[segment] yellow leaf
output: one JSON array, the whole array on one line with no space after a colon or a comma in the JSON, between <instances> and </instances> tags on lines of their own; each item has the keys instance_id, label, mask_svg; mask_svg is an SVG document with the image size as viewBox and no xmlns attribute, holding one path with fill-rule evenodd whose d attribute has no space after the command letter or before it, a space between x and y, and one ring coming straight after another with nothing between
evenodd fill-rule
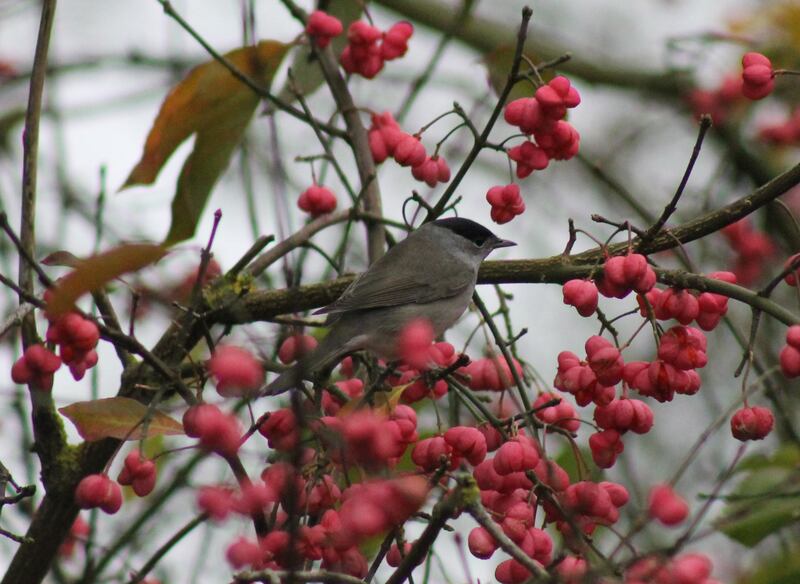
<instances>
[{"instance_id":1,"label":"yellow leaf","mask_svg":"<svg viewBox=\"0 0 800 584\"><path fill-rule=\"evenodd\" d=\"M73 423L81 436L88 441L95 441L107 438L114 438L122 440L138 440L142 438L143 422L148 410L146 406L133 399L124 397L114 397L82 402L77 402L57 410ZM148 437L163 435L184 435L182 424L162 412L155 410L152 414L147 430Z\"/></svg>"},{"instance_id":2,"label":"yellow leaf","mask_svg":"<svg viewBox=\"0 0 800 584\"><path fill-rule=\"evenodd\" d=\"M376 395L376 410L388 416L395 410L400 401L405 390L416 381L411 381L413 382L397 386L395 386L387 393L381 393Z\"/></svg>"},{"instance_id":3,"label":"yellow leaf","mask_svg":"<svg viewBox=\"0 0 800 584\"><path fill-rule=\"evenodd\" d=\"M78 262L76 269L58 281L53 289L51 298L47 307L48 314L55 317L73 309L76 300L85 293L99 289L108 282L125 273L138 270L155 262L163 257L166 252L162 246L151 244L124 244L106 252Z\"/></svg>"},{"instance_id":4,"label":"yellow leaf","mask_svg":"<svg viewBox=\"0 0 800 584\"><path fill-rule=\"evenodd\" d=\"M196 67L167 95L148 135L141 158L132 170L122 188L153 183L161 169L178 146L191 136L197 134L194 149L182 168L173 202L172 224L165 243L172 244L192 236L202 211L214 185L226 167L235 148L239 143L260 99L255 92L232 75L222 64L214 60ZM285 44L275 41L261 41L255 46L239 48L224 55L237 69L262 86L268 87L288 48Z\"/></svg>"}]
</instances>

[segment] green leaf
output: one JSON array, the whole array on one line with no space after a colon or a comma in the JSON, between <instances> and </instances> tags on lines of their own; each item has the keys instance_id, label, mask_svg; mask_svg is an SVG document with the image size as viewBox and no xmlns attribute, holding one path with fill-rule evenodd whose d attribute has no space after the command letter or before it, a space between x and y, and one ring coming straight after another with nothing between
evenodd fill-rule
<instances>
[{"instance_id":1,"label":"green leaf","mask_svg":"<svg viewBox=\"0 0 800 584\"><path fill-rule=\"evenodd\" d=\"M800 520L800 476L795 470L774 466L757 469L750 473L739 485L734 492L718 524L720 531L732 539L748 547L753 547L767 537Z\"/></svg>"},{"instance_id":2,"label":"green leaf","mask_svg":"<svg viewBox=\"0 0 800 584\"><path fill-rule=\"evenodd\" d=\"M760 559L760 563L745 575L739 577L736 581L740 584L795 584L800 582L800 551L795 546L794 549L787 550L779 555Z\"/></svg>"},{"instance_id":3,"label":"green leaf","mask_svg":"<svg viewBox=\"0 0 800 584\"><path fill-rule=\"evenodd\" d=\"M192 69L167 95L148 135L141 158L132 170L122 188L153 183L166 162L178 146L192 135L196 135L194 149L185 162L181 171L172 205L172 223L164 244L170 245L192 237L212 189L227 166L233 152L240 142L260 99L252 90L236 78L219 62L213 60ZM257 45L237 49L224 56L243 73L261 85L268 87L289 46L276 41L261 41Z\"/></svg>"},{"instance_id":4,"label":"green leaf","mask_svg":"<svg viewBox=\"0 0 800 584\"><path fill-rule=\"evenodd\" d=\"M165 255L166 251L162 246L151 244L124 244L84 260L73 257L76 262L77 268L59 280L52 290L52 295L46 310L50 316L58 316L73 309L77 299L86 293L100 289L107 283L123 274L141 269L159 260Z\"/></svg>"},{"instance_id":5,"label":"green leaf","mask_svg":"<svg viewBox=\"0 0 800 584\"><path fill-rule=\"evenodd\" d=\"M746 470L756 470L764 468L775 467L790 469L800 466L800 448L794 445L786 444L768 456L763 453L754 454L747 457L737 466L736 471L739 472Z\"/></svg>"},{"instance_id":6,"label":"green leaf","mask_svg":"<svg viewBox=\"0 0 800 584\"><path fill-rule=\"evenodd\" d=\"M142 438L143 422L148 411L148 407L131 398L115 397L74 403L57 410L73 423L81 436L88 441L95 441L107 438L115 438L121 440L138 440ZM147 430L147 437L163 435L184 435L182 424L156 409L152 414Z\"/></svg>"}]
</instances>

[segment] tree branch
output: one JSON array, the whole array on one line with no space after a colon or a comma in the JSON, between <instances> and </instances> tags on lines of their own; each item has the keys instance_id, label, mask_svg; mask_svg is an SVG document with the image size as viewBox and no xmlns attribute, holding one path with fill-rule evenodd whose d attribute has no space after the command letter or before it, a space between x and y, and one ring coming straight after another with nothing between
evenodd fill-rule
<instances>
[{"instance_id":1,"label":"tree branch","mask_svg":"<svg viewBox=\"0 0 800 584\"><path fill-rule=\"evenodd\" d=\"M344 276L335 280L295 288L252 292L233 305L218 310L212 317L217 323L232 324L269 320L281 314L312 309L333 302L353 280L356 276ZM647 254L670 249L714 233L746 216L775 199L800 182L800 163L748 195L720 209L710 212L682 225L656 236L639 251ZM479 273L478 284L525 283L545 283L562 284L569 279L586 277L604 259L604 251L598 247L581 253L565 257L561 254L549 258L484 262ZM790 322L789 312L777 305L747 289L710 280L701 276L661 271L663 283L677 283L680 274L690 287L694 286L723 294L730 293L730 297L747 303L758 302L762 309L783 322ZM625 253L628 249L627 242L606 247L606 251L611 255ZM636 237L632 243L634 247L639 243ZM791 322L795 322L798 317L791 317Z\"/></svg>"}]
</instances>

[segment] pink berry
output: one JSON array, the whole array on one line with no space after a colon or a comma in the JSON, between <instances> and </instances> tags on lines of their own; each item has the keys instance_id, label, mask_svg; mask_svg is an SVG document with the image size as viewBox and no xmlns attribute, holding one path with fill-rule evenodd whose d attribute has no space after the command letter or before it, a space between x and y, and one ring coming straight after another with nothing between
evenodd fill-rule
<instances>
[{"instance_id":1,"label":"pink berry","mask_svg":"<svg viewBox=\"0 0 800 584\"><path fill-rule=\"evenodd\" d=\"M364 21L355 21L348 27L348 39L350 43L360 45L368 45L378 41L381 38L382 34L380 30Z\"/></svg>"},{"instance_id":2,"label":"pink berry","mask_svg":"<svg viewBox=\"0 0 800 584\"><path fill-rule=\"evenodd\" d=\"M751 52L744 55L742 59L743 68L742 75L742 94L749 99L756 100L764 98L772 92L774 88L774 72L770 60L760 53Z\"/></svg>"},{"instance_id":3,"label":"pink berry","mask_svg":"<svg viewBox=\"0 0 800 584\"><path fill-rule=\"evenodd\" d=\"M385 60L393 60L404 56L408 48L408 39L412 36L414 28L412 24L406 21L402 21L395 24L387 31L383 35L381 46L381 57Z\"/></svg>"},{"instance_id":4,"label":"pink berry","mask_svg":"<svg viewBox=\"0 0 800 584\"><path fill-rule=\"evenodd\" d=\"M598 303L598 289L594 282L590 280L573 279L566 282L562 288L564 304L570 305L575 307L580 315L584 317L591 316L596 310Z\"/></svg>"},{"instance_id":5,"label":"pink berry","mask_svg":"<svg viewBox=\"0 0 800 584\"><path fill-rule=\"evenodd\" d=\"M318 343L316 339L309 335L293 335L286 338L282 343L278 352L278 357L281 363L288 364L296 361L314 349Z\"/></svg>"},{"instance_id":6,"label":"pink berry","mask_svg":"<svg viewBox=\"0 0 800 584\"><path fill-rule=\"evenodd\" d=\"M264 378L263 366L248 350L232 345L217 347L207 363L208 372L215 380L218 393L224 397L228 397L249 395L258 390Z\"/></svg>"},{"instance_id":7,"label":"pink berry","mask_svg":"<svg viewBox=\"0 0 800 584\"><path fill-rule=\"evenodd\" d=\"M589 439L589 444L593 460L598 467L603 468L611 468L615 463L618 456L624 451L624 445L622 442L620 433L612 429L608 429L591 435Z\"/></svg>"},{"instance_id":8,"label":"pink berry","mask_svg":"<svg viewBox=\"0 0 800 584\"><path fill-rule=\"evenodd\" d=\"M787 345L780 351L779 359L782 372L787 378L794 378L800 376L800 350L792 346Z\"/></svg>"},{"instance_id":9,"label":"pink berry","mask_svg":"<svg viewBox=\"0 0 800 584\"><path fill-rule=\"evenodd\" d=\"M268 441L269 446L274 449L279 451L288 452L295 448L300 438L298 424L295 416L291 408L283 408L270 413L266 420L258 426L258 430Z\"/></svg>"},{"instance_id":10,"label":"pink berry","mask_svg":"<svg viewBox=\"0 0 800 584\"><path fill-rule=\"evenodd\" d=\"M556 571L563 584L582 584L586 581L586 577L589 568L585 559L574 556L567 556L556 566Z\"/></svg>"},{"instance_id":11,"label":"pink berry","mask_svg":"<svg viewBox=\"0 0 800 584\"><path fill-rule=\"evenodd\" d=\"M410 366L418 370L426 369L430 361L430 349L434 339L434 331L430 322L424 319L417 319L406 325L399 336L397 350L399 357Z\"/></svg>"},{"instance_id":12,"label":"pink berry","mask_svg":"<svg viewBox=\"0 0 800 584\"><path fill-rule=\"evenodd\" d=\"M507 153L510 159L517 163L516 174L519 179L525 178L535 171L545 169L549 163L549 157L542 148L530 141L526 141L519 145L508 149Z\"/></svg>"},{"instance_id":13,"label":"pink berry","mask_svg":"<svg viewBox=\"0 0 800 584\"><path fill-rule=\"evenodd\" d=\"M440 467L443 460L446 462L451 459L453 449L445 440L442 436L434 436L417 442L412 451L411 458L414 463L426 472L430 472L434 471ZM453 457L450 463L445 466L450 469L455 466L452 461L458 462L458 457Z\"/></svg>"},{"instance_id":14,"label":"pink berry","mask_svg":"<svg viewBox=\"0 0 800 584\"><path fill-rule=\"evenodd\" d=\"M207 513L210 517L216 521L221 521L228 517L234 505L234 499L232 490L230 488L214 486L204 486L199 489L197 493L197 505L202 512Z\"/></svg>"},{"instance_id":15,"label":"pink berry","mask_svg":"<svg viewBox=\"0 0 800 584\"><path fill-rule=\"evenodd\" d=\"M731 419L731 430L734 438L743 441L764 439L772 430L774 423L774 417L771 411L767 407L754 406L741 408L735 412Z\"/></svg>"},{"instance_id":16,"label":"pink berry","mask_svg":"<svg viewBox=\"0 0 800 584\"><path fill-rule=\"evenodd\" d=\"M468 546L472 555L480 559L489 559L494 553L498 547L498 544L485 528L481 527L476 527L470 531L468 538Z\"/></svg>"},{"instance_id":17,"label":"pink berry","mask_svg":"<svg viewBox=\"0 0 800 584\"><path fill-rule=\"evenodd\" d=\"M494 222L499 224L503 224L512 220L515 216L520 215L525 211L525 204L520 195L520 190L518 185L514 184L510 184L505 186L495 186L490 188L486 196L486 200L491 204L491 217Z\"/></svg>"},{"instance_id":18,"label":"pink berry","mask_svg":"<svg viewBox=\"0 0 800 584\"><path fill-rule=\"evenodd\" d=\"M526 439L518 437L507 442L499 448L493 460L493 465L496 472L501 475L507 475L512 473L521 471L532 470L539 461L540 457L535 447Z\"/></svg>"},{"instance_id":19,"label":"pink berry","mask_svg":"<svg viewBox=\"0 0 800 584\"><path fill-rule=\"evenodd\" d=\"M114 514L120 509L122 502L122 496L120 486L104 474L95 474L84 477L79 483L75 492L75 501L78 506L85 509L98 508L109 514Z\"/></svg>"},{"instance_id":20,"label":"pink berry","mask_svg":"<svg viewBox=\"0 0 800 584\"><path fill-rule=\"evenodd\" d=\"M386 560L388 565L395 568L399 566L403 559L411 550L412 544L408 542L405 542L402 555L399 548L396 543L391 546L386 556Z\"/></svg>"},{"instance_id":21,"label":"pink berry","mask_svg":"<svg viewBox=\"0 0 800 584\"><path fill-rule=\"evenodd\" d=\"M425 161L426 157L425 149L418 137L410 135L405 135L398 143L394 151L394 157L397 163L403 166L409 166L413 167L421 165Z\"/></svg>"},{"instance_id":22,"label":"pink berry","mask_svg":"<svg viewBox=\"0 0 800 584\"><path fill-rule=\"evenodd\" d=\"M576 432L580 426L580 421L574 408L570 403L554 393L542 393L532 405L536 411L536 417L543 422L549 425L559 427L571 432ZM559 400L558 405L543 408L542 405L555 400Z\"/></svg>"},{"instance_id":23,"label":"pink berry","mask_svg":"<svg viewBox=\"0 0 800 584\"><path fill-rule=\"evenodd\" d=\"M577 91L572 87L568 79L562 76L557 76L547 84L537 89L535 96L546 116L553 119L560 119L564 117L568 108L575 108L580 102L580 97Z\"/></svg>"},{"instance_id":24,"label":"pink berry","mask_svg":"<svg viewBox=\"0 0 800 584\"><path fill-rule=\"evenodd\" d=\"M16 383L23 383L30 384L37 389L43 391L48 391L52 389L54 374L62 364L62 360L53 353L40 344L35 344L28 347L20 358L13 365L11 371L12 380Z\"/></svg>"},{"instance_id":25,"label":"pink berry","mask_svg":"<svg viewBox=\"0 0 800 584\"><path fill-rule=\"evenodd\" d=\"M251 566L260 562L262 557L262 551L259 544L241 535L229 545L226 552L226 557L229 563L234 569L239 570L247 566Z\"/></svg>"},{"instance_id":26,"label":"pink berry","mask_svg":"<svg viewBox=\"0 0 800 584\"><path fill-rule=\"evenodd\" d=\"M648 512L650 516L667 526L674 526L683 522L687 517L689 513L689 508L685 500L676 493L670 485L666 484L659 484L652 487L649 494Z\"/></svg>"},{"instance_id":27,"label":"pink berry","mask_svg":"<svg viewBox=\"0 0 800 584\"><path fill-rule=\"evenodd\" d=\"M450 171L445 160L437 155L433 157L428 157L419 165L412 167L412 174L414 178L422 182L425 182L428 186L433 187L439 182L445 183L449 181L450 177Z\"/></svg>"},{"instance_id":28,"label":"pink berry","mask_svg":"<svg viewBox=\"0 0 800 584\"><path fill-rule=\"evenodd\" d=\"M306 32L309 36L313 37L315 42L320 48L324 48L330 44L331 39L339 35L343 32L343 25L339 19L324 12L325 11L316 10L309 15L306 26Z\"/></svg>"},{"instance_id":29,"label":"pink berry","mask_svg":"<svg viewBox=\"0 0 800 584\"><path fill-rule=\"evenodd\" d=\"M541 108L539 102L534 98L519 98L507 104L504 110L504 119L511 125L518 126L523 133L530 135L543 124Z\"/></svg>"},{"instance_id":30,"label":"pink berry","mask_svg":"<svg viewBox=\"0 0 800 584\"><path fill-rule=\"evenodd\" d=\"M299 196L298 203L298 207L303 211L315 217L329 213L335 210L337 205L337 201L336 197L330 189L315 184L310 187Z\"/></svg>"},{"instance_id":31,"label":"pink berry","mask_svg":"<svg viewBox=\"0 0 800 584\"><path fill-rule=\"evenodd\" d=\"M487 452L486 440L484 436L477 428L464 426L460 426L450 428L445 432L444 437L445 442L460 456L464 458L474 466L479 464L485 459Z\"/></svg>"}]
</instances>

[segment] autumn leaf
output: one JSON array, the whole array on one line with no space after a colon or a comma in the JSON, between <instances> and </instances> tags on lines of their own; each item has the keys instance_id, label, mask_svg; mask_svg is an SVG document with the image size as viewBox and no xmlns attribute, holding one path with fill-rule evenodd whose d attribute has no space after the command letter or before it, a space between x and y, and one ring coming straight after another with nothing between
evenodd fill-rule
<instances>
[{"instance_id":1,"label":"autumn leaf","mask_svg":"<svg viewBox=\"0 0 800 584\"><path fill-rule=\"evenodd\" d=\"M65 250L60 250L53 252L40 261L41 264L49 266L55 266L70 267L74 268L78 266L82 260L70 252Z\"/></svg>"},{"instance_id":2,"label":"autumn leaf","mask_svg":"<svg viewBox=\"0 0 800 584\"><path fill-rule=\"evenodd\" d=\"M231 74L221 63L214 60L195 67L167 95L148 135L141 158L129 175L122 189L132 186L152 184L169 158L181 143L196 134L194 148L182 167L172 204L172 222L164 244L171 245L189 238L193 235L203 209L216 182L226 168L231 157L253 115L260 99L255 92ZM226 54L225 58L243 73L264 87L269 85L289 46L276 41L261 41L255 46L240 48Z\"/></svg>"},{"instance_id":3,"label":"autumn leaf","mask_svg":"<svg viewBox=\"0 0 800 584\"><path fill-rule=\"evenodd\" d=\"M166 251L162 246L151 244L124 244L106 252L96 255L84 260L78 260L77 268L58 281L52 291L52 295L48 303L47 312L50 316L58 316L72 309L77 299L84 294L99 289L108 282L126 273L138 270L155 262L165 255Z\"/></svg>"},{"instance_id":4,"label":"autumn leaf","mask_svg":"<svg viewBox=\"0 0 800 584\"><path fill-rule=\"evenodd\" d=\"M95 441L107 438L115 438L121 440L137 440L142 439L143 421L148 411L148 407L133 399L125 397L113 397L89 401L79 402L60 408L59 412L70 420L75 426L82 438L88 441ZM163 435L184 435L182 424L158 410L153 410L147 429L147 437Z\"/></svg>"}]
</instances>

